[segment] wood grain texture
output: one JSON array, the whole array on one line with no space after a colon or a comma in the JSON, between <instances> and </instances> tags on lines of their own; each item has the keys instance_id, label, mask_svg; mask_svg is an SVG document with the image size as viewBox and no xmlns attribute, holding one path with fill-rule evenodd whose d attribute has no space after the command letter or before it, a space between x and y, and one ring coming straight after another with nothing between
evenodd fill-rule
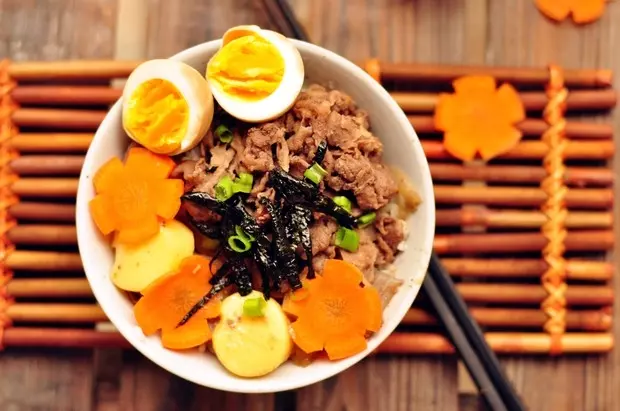
<instances>
[{"instance_id":1,"label":"wood grain texture","mask_svg":"<svg viewBox=\"0 0 620 411\"><path fill-rule=\"evenodd\" d=\"M613 2L608 3L606 14L599 22L578 28L569 22L556 24L542 18L531 1L495 1L490 2L487 30L490 34L486 62L491 65L538 66L556 63L568 68L612 68L616 75L620 69L620 59L614 51L620 43L620 33L613 27L620 17L620 4ZM503 359L507 372L531 410L618 410L617 391L619 382L620 360L619 349L607 355L587 357L550 359L546 358L517 358ZM618 320L619 309L617 305L614 310L614 334L617 342L620 335ZM614 121L616 142L618 137L619 124L617 115ZM615 280L614 293L620 292L620 283ZM614 170L617 177L619 171L617 163ZM615 241L619 239L616 228ZM619 193L616 185L615 196Z\"/></svg>"},{"instance_id":2,"label":"wood grain texture","mask_svg":"<svg viewBox=\"0 0 620 411\"><path fill-rule=\"evenodd\" d=\"M16 61L33 60L84 59L111 59L114 41L116 0L0 0L0 55ZM0 356L0 411L89 411L93 409L92 393L93 375L92 355L85 352L77 354L53 351L38 352L30 351L17 352L10 350Z\"/></svg>"}]
</instances>

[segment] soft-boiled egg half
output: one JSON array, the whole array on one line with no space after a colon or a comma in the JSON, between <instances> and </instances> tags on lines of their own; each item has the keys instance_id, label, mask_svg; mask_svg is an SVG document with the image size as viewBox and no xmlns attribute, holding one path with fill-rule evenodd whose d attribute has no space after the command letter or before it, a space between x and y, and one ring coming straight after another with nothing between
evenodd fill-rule
<instances>
[{"instance_id":1,"label":"soft-boiled egg half","mask_svg":"<svg viewBox=\"0 0 620 411\"><path fill-rule=\"evenodd\" d=\"M280 116L292 107L302 88L304 81L304 67L300 53L290 40L278 33L255 26L239 26L229 30L224 34L221 48L208 62L206 76L215 98L221 107L232 116L247 122L261 122L271 120Z\"/></svg>"},{"instance_id":2,"label":"soft-boiled egg half","mask_svg":"<svg viewBox=\"0 0 620 411\"><path fill-rule=\"evenodd\" d=\"M210 87L203 75L187 64L178 61L163 59L156 59L142 63L130 74L125 85L122 98L122 121L124 129L131 139L157 154L174 155L190 150L200 142L210 127L214 111L214 102Z\"/></svg>"}]
</instances>

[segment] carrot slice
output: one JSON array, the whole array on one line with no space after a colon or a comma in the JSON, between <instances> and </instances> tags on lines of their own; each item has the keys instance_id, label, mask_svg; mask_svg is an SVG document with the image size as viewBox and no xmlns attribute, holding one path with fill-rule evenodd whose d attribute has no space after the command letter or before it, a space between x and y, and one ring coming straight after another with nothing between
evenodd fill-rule
<instances>
[{"instance_id":1,"label":"carrot slice","mask_svg":"<svg viewBox=\"0 0 620 411\"><path fill-rule=\"evenodd\" d=\"M165 221L174 218L180 208L184 185L181 179L167 179L175 164L169 157L155 154L141 147L134 147L128 150L124 166L118 157L111 159L98 170L93 179L96 195L90 204L91 214L97 226L104 236L117 231L116 241L127 244L145 241L158 233L160 221Z\"/></svg>"},{"instance_id":2,"label":"carrot slice","mask_svg":"<svg viewBox=\"0 0 620 411\"><path fill-rule=\"evenodd\" d=\"M535 0L535 3L540 12L549 18L555 21L562 21L572 14L573 22L580 24L590 23L600 18L604 13L606 4L606 0Z\"/></svg>"},{"instance_id":3,"label":"carrot slice","mask_svg":"<svg viewBox=\"0 0 620 411\"><path fill-rule=\"evenodd\" d=\"M95 174L93 178L93 183L96 193L100 193L110 189L122 179L123 169L123 165L120 159L115 156L102 166Z\"/></svg>"},{"instance_id":4,"label":"carrot slice","mask_svg":"<svg viewBox=\"0 0 620 411\"><path fill-rule=\"evenodd\" d=\"M168 348L175 349L185 349L195 347L211 339L211 331L206 320L218 317L220 312L220 302L217 298L212 300L202 308L186 323L179 327L177 326L194 305L211 289L209 281L212 276L209 266L209 259L202 256L192 256L183 260L178 269L154 282L142 292L143 296L134 307L134 314L137 322L145 335L152 335L161 329L162 335L162 344Z\"/></svg>"},{"instance_id":5,"label":"carrot slice","mask_svg":"<svg viewBox=\"0 0 620 411\"><path fill-rule=\"evenodd\" d=\"M367 301L367 305L369 309L366 328L368 331L377 332L381 327L383 320L382 315L383 317L381 298L376 288L372 286L364 286L364 294Z\"/></svg>"},{"instance_id":6,"label":"carrot slice","mask_svg":"<svg viewBox=\"0 0 620 411\"><path fill-rule=\"evenodd\" d=\"M180 327L166 330L162 334L162 345L167 348L175 350L179 350L196 347L210 340L212 336L212 333L206 317L196 315L189 319L187 323Z\"/></svg>"},{"instance_id":7,"label":"carrot slice","mask_svg":"<svg viewBox=\"0 0 620 411\"><path fill-rule=\"evenodd\" d=\"M182 180L178 179L174 180L163 180L158 183L157 192L161 194L161 199L156 202L156 211L158 215L165 219L173 219L176 215L181 206L181 202L180 198L184 192L184 184Z\"/></svg>"},{"instance_id":8,"label":"carrot slice","mask_svg":"<svg viewBox=\"0 0 620 411\"><path fill-rule=\"evenodd\" d=\"M484 160L489 160L511 149L520 141L522 134L514 125L525 118L525 110L516 90L508 84L504 84L496 90L495 78L487 76L466 76L457 79L453 82L454 94L448 94L442 93L439 97L435 112L434 122L437 129L444 131L444 147L455 157L465 161L473 160L478 152Z\"/></svg>"},{"instance_id":9,"label":"carrot slice","mask_svg":"<svg viewBox=\"0 0 620 411\"><path fill-rule=\"evenodd\" d=\"M335 361L355 355L363 351L367 348L367 341L363 336L355 335L353 336L339 336L336 338L329 339L325 344L325 350L330 360Z\"/></svg>"},{"instance_id":10,"label":"carrot slice","mask_svg":"<svg viewBox=\"0 0 620 411\"><path fill-rule=\"evenodd\" d=\"M89 203L89 209L92 217L95 224L103 235L108 235L114 231L118 224L118 220L107 197L97 196Z\"/></svg>"},{"instance_id":11,"label":"carrot slice","mask_svg":"<svg viewBox=\"0 0 620 411\"><path fill-rule=\"evenodd\" d=\"M169 157L156 154L142 147L132 147L128 152L125 167L130 172L148 176L155 179L163 179L168 178L175 166L175 162Z\"/></svg>"},{"instance_id":12,"label":"carrot slice","mask_svg":"<svg viewBox=\"0 0 620 411\"><path fill-rule=\"evenodd\" d=\"M308 290L305 298L296 301L294 293L289 293L284 300L283 309L290 315L298 318L292 325L292 338L299 348L308 353L326 350L330 359L342 358L353 355L366 347L365 336L368 331L377 331L381 325L382 308L378 293L371 287L362 287L363 274L354 265L341 260L326 260L323 271L315 279L307 280L303 287ZM328 349L328 343L330 347L331 353Z\"/></svg>"}]
</instances>

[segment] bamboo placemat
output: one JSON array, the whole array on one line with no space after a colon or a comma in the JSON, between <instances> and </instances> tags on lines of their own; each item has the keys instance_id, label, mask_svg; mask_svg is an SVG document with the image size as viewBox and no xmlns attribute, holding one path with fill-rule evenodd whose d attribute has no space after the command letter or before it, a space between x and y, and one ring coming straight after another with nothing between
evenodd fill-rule
<instances>
[{"instance_id":1,"label":"bamboo placemat","mask_svg":"<svg viewBox=\"0 0 620 411\"><path fill-rule=\"evenodd\" d=\"M614 297L610 283L614 267L606 257L613 248L613 175L609 163L614 153L612 126L583 116L610 109L617 104L610 71L437 66L387 63L372 60L361 65L393 94L419 135L430 164L438 209L435 249L451 274L493 349L500 353L591 353L608 351L613 347L611 309ZM110 86L111 80L126 78L137 62L97 61L12 63L4 60L0 66L0 347L74 347L129 346L120 335L106 326L107 319L94 300L77 252L74 201L84 154L109 105L120 96L121 91ZM432 117L440 90L449 90L452 79L471 74L486 74L516 86L529 117L517 125L526 137L511 151L487 164L477 161L465 164L448 155ZM453 348L442 334L422 295L396 331L378 350L383 353L418 354L453 352Z\"/></svg>"}]
</instances>

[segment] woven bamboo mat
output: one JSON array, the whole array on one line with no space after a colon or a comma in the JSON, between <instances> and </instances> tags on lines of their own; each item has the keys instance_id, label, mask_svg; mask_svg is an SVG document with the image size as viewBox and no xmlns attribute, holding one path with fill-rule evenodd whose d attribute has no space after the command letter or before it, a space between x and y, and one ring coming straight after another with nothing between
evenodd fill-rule
<instances>
[{"instance_id":1,"label":"woven bamboo mat","mask_svg":"<svg viewBox=\"0 0 620 411\"><path fill-rule=\"evenodd\" d=\"M610 284L613 268L608 256L613 247L612 189L613 175L609 166L614 150L611 125L588 120L588 114L610 109L617 103L609 72L596 70L574 72L539 68L529 70L387 64L371 61L363 66L392 92L418 133L430 163L438 209L435 249L455 280L474 317L485 330L488 342L499 353L591 353L608 351L613 347L611 309L614 297ZM74 202L82 160L94 133L109 107L120 95L120 89L111 87L111 80L126 77L136 63L104 62L11 63L4 61L0 70L0 347L47 346L87 347L128 346L122 337L111 328L93 298L77 252ZM517 87L529 117L518 125L525 136L517 147L494 161L461 163L447 153L432 118L439 91L450 91L450 80L466 74L488 74ZM452 347L439 328L425 298L421 294L399 328L380 348L381 353L421 354L453 352Z\"/></svg>"}]
</instances>

